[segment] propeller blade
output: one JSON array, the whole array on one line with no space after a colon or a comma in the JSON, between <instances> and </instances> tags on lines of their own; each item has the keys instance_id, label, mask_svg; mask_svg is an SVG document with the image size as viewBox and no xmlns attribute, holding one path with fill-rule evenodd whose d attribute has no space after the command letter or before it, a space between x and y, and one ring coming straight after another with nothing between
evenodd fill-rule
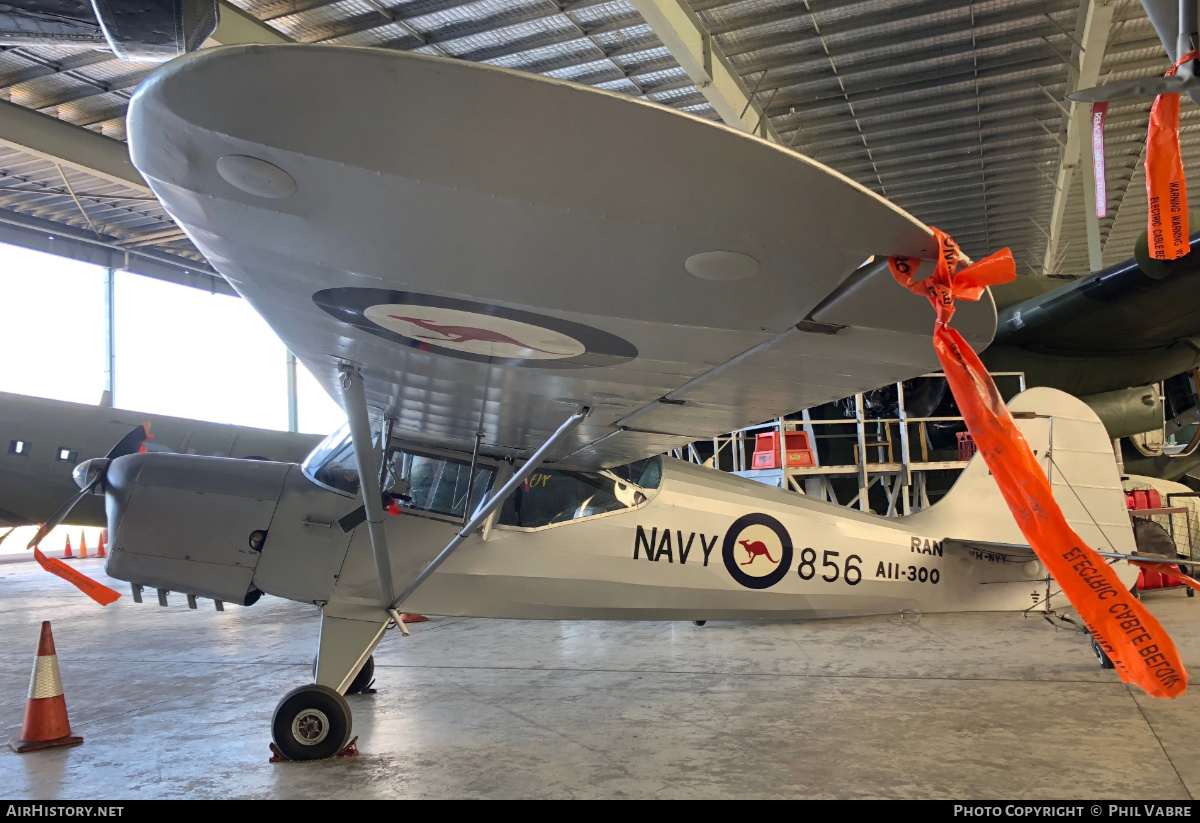
<instances>
[{"instance_id":1,"label":"propeller blade","mask_svg":"<svg viewBox=\"0 0 1200 823\"><path fill-rule=\"evenodd\" d=\"M101 482L102 478L98 476L92 483L82 489L72 497L42 525L31 541L27 544L27 549L31 549L37 546L45 536L64 520L76 504L84 497L91 493L96 486Z\"/></svg>"},{"instance_id":2,"label":"propeller blade","mask_svg":"<svg viewBox=\"0 0 1200 823\"><path fill-rule=\"evenodd\" d=\"M128 433L111 449L105 458L112 459L131 454L137 453L147 439L151 439L149 423L143 423Z\"/></svg>"},{"instance_id":3,"label":"propeller blade","mask_svg":"<svg viewBox=\"0 0 1200 823\"><path fill-rule=\"evenodd\" d=\"M1133 98L1151 98L1163 94L1185 92L1195 88L1200 88L1200 77L1191 77L1175 75L1167 77L1162 76L1109 84L1078 90L1067 95L1067 99L1074 102L1087 103L1111 101Z\"/></svg>"},{"instance_id":4,"label":"propeller blade","mask_svg":"<svg viewBox=\"0 0 1200 823\"><path fill-rule=\"evenodd\" d=\"M3 535L0 535L0 544L5 540L14 532L17 527L10 527Z\"/></svg>"}]
</instances>

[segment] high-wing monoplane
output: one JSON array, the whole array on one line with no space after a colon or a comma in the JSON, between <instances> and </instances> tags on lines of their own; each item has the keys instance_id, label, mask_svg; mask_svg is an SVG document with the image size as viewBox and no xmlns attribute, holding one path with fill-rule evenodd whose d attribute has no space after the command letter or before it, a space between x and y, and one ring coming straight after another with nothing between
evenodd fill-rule
<instances>
[{"instance_id":1,"label":"high-wing monoplane","mask_svg":"<svg viewBox=\"0 0 1200 823\"><path fill-rule=\"evenodd\" d=\"M274 714L274 741L289 759L327 758L345 745L352 721L344 695L369 671L372 651L402 610L504 618L681 620L806 618L922 611L1051 609L1063 598L1022 537L984 464L974 460L945 500L902 519L859 513L660 456L673 446L930 371L937 363L929 338L934 311L892 282L886 256L931 257L937 248L930 229L886 200L812 160L742 133L679 112L562 82L469 63L373 49L283 46L220 48L179 59L154 73L133 98L128 123L133 161L180 226L346 408L349 424L317 447L302 465L169 454L131 454L77 472L107 500L111 545L108 574L135 584L250 605L264 592L322 606L315 681L286 695ZM1071 525L1092 545L1126 558L1135 548L1110 442L1096 414L1070 395L1042 387L1019 396L1010 404ZM997 316L987 293L959 309L955 325L976 349L992 340ZM1137 570L1115 557L1122 584L1131 585Z\"/></svg>"}]
</instances>

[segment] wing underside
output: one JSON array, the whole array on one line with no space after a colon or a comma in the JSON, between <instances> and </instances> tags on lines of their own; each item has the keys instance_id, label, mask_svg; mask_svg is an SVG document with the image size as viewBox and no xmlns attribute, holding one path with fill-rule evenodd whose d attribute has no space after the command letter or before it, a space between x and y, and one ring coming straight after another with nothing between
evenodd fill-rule
<instances>
[{"instance_id":1,"label":"wing underside","mask_svg":"<svg viewBox=\"0 0 1200 823\"><path fill-rule=\"evenodd\" d=\"M929 229L885 200L807 158L708 121L596 90L479 65L373 49L289 46L210 49L161 68L137 93L129 111L133 162L196 244L336 398L338 362L362 366L371 408L396 418L394 432L408 440L467 450L481 431L486 453L516 456L532 452L580 404L594 410L555 461L574 467L612 466L934 369L931 307L894 284L884 264L862 265L872 255L926 256L933 250ZM989 298L960 307L955 324L977 349L987 345L995 329L995 307ZM309 89L303 105L290 102L289 87Z\"/></svg>"}]
</instances>

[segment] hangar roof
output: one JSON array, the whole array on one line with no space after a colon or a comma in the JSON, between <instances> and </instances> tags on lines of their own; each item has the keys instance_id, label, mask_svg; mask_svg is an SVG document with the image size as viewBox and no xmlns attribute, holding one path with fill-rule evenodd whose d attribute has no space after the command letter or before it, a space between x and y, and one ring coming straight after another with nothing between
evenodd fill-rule
<instances>
[{"instance_id":1,"label":"hangar roof","mask_svg":"<svg viewBox=\"0 0 1200 823\"><path fill-rule=\"evenodd\" d=\"M1090 61L1101 82L1151 76L1166 69L1167 57L1137 0L1110 2L1111 23L1088 25L1095 0L743 0L693 0L689 3L786 144L832 167L954 236L975 258L1010 245L1022 272L1082 274L1088 271L1084 186L1091 181L1085 165L1072 174L1064 99ZM203 275L212 270L122 160L125 109L130 95L154 65L120 62L104 52L69 46L0 49L0 120L0 203L0 239L221 290L226 284ZM633 3L622 0L233 0L241 10L289 40L411 50L539 73L642 98L712 119L718 115ZM1099 225L1105 265L1126 258L1146 221L1141 169L1149 100L1112 104L1106 131L1108 214ZM112 140L96 141L93 171L55 162L39 141L70 138L83 128ZM1181 116L1185 166L1200 155L1200 118L1195 105L1184 103Z\"/></svg>"}]
</instances>

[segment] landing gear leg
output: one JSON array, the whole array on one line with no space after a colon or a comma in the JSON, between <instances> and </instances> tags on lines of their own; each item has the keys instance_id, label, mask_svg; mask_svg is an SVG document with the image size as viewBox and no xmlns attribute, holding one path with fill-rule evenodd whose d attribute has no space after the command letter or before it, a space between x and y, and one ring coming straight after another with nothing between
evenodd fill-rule
<instances>
[{"instance_id":1,"label":"landing gear leg","mask_svg":"<svg viewBox=\"0 0 1200 823\"><path fill-rule=\"evenodd\" d=\"M374 667L373 655L371 655L347 688L346 695L373 694L377 691L372 688ZM313 678L315 683L317 675L317 658L314 656L312 667Z\"/></svg>"}]
</instances>

